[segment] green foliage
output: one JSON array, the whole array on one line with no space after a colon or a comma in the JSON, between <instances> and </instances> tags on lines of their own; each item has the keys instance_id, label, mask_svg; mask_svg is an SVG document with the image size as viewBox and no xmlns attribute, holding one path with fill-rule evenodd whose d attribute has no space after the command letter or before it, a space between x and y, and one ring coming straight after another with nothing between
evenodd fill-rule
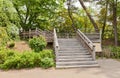
<instances>
[{"instance_id":1,"label":"green foliage","mask_svg":"<svg viewBox=\"0 0 120 78\"><path fill-rule=\"evenodd\" d=\"M52 58L54 57L53 52L52 50L44 50L40 52L40 57L45 58L45 57Z\"/></svg>"},{"instance_id":2,"label":"green foliage","mask_svg":"<svg viewBox=\"0 0 120 78\"><path fill-rule=\"evenodd\" d=\"M29 40L29 46L36 52L42 51L45 47L46 47L47 43L44 37L42 36L38 37L35 37Z\"/></svg>"},{"instance_id":3,"label":"green foliage","mask_svg":"<svg viewBox=\"0 0 120 78\"><path fill-rule=\"evenodd\" d=\"M6 44L9 39L9 36L8 35L5 27L0 27L0 46L2 46Z\"/></svg>"},{"instance_id":4,"label":"green foliage","mask_svg":"<svg viewBox=\"0 0 120 78\"><path fill-rule=\"evenodd\" d=\"M108 46L106 47L104 47L103 52L104 57L111 58L113 58L120 59L120 47Z\"/></svg>"},{"instance_id":5,"label":"green foliage","mask_svg":"<svg viewBox=\"0 0 120 78\"><path fill-rule=\"evenodd\" d=\"M120 58L120 47L111 47L111 53L112 51L111 56L114 58Z\"/></svg>"},{"instance_id":6,"label":"green foliage","mask_svg":"<svg viewBox=\"0 0 120 78\"><path fill-rule=\"evenodd\" d=\"M57 6L61 4L57 3L58 2L60 1L52 0L18 0L20 1L16 0L13 0L11 1L14 6L15 10L17 11L18 17L20 21L19 22L22 28L25 30L33 29L37 27L40 28L45 29L49 29L50 27L51 25L52 27L51 22L52 24L54 17L53 19L55 12L56 9L57 11Z\"/></svg>"},{"instance_id":7,"label":"green foliage","mask_svg":"<svg viewBox=\"0 0 120 78\"><path fill-rule=\"evenodd\" d=\"M54 60L51 58L46 57L42 59L41 60L41 65L39 65L43 68L49 68L53 66L54 64Z\"/></svg>"},{"instance_id":8,"label":"green foliage","mask_svg":"<svg viewBox=\"0 0 120 78\"><path fill-rule=\"evenodd\" d=\"M13 24L14 25L12 25L8 27L7 28L7 32L10 38L14 40L20 38L18 37L19 35L19 31L18 27Z\"/></svg>"},{"instance_id":9,"label":"green foliage","mask_svg":"<svg viewBox=\"0 0 120 78\"><path fill-rule=\"evenodd\" d=\"M40 56L42 59L41 58L41 62L40 66L43 68L48 68L54 66L54 61L53 57L54 59L53 51L51 50L42 50L44 51L40 52Z\"/></svg>"},{"instance_id":10,"label":"green foliage","mask_svg":"<svg viewBox=\"0 0 120 78\"><path fill-rule=\"evenodd\" d=\"M51 50L44 50L39 53L31 52L27 52L21 53L11 50L3 48L1 48L0 51L0 69L14 69L29 68L37 67L48 68L54 66L54 58L53 51ZM44 56L44 57L41 56L45 55Z\"/></svg>"},{"instance_id":11,"label":"green foliage","mask_svg":"<svg viewBox=\"0 0 120 78\"><path fill-rule=\"evenodd\" d=\"M13 48L15 45L15 43L13 42L9 42L8 46L9 48Z\"/></svg>"}]
</instances>

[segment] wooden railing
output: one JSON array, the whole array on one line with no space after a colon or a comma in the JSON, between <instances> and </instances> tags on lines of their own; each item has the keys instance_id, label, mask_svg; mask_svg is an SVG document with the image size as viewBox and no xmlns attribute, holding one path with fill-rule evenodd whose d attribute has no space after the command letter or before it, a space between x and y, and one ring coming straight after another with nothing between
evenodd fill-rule
<instances>
[{"instance_id":1,"label":"wooden railing","mask_svg":"<svg viewBox=\"0 0 120 78\"><path fill-rule=\"evenodd\" d=\"M54 38L53 45L56 55L57 55L59 49L59 45L57 35L55 27L54 30Z\"/></svg>"},{"instance_id":2,"label":"wooden railing","mask_svg":"<svg viewBox=\"0 0 120 78\"><path fill-rule=\"evenodd\" d=\"M78 28L77 33L77 35L80 41L83 45L83 46L87 48L91 54L93 58L93 60L97 59L94 57L96 57L95 50L95 46L94 46L92 41L85 35L84 36L84 32L83 34Z\"/></svg>"},{"instance_id":3,"label":"wooden railing","mask_svg":"<svg viewBox=\"0 0 120 78\"><path fill-rule=\"evenodd\" d=\"M29 29L29 31L23 31L25 30L20 31L20 37L24 39L29 38L33 38L35 36L40 36L41 35L45 37L48 43L49 42L53 42L53 30L52 32L50 31L44 31L37 28L34 30Z\"/></svg>"}]
</instances>

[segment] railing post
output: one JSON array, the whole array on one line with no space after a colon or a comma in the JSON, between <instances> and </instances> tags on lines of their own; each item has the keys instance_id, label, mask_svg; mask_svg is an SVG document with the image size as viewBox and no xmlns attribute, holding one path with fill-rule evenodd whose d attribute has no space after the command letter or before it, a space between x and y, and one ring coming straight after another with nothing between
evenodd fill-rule
<instances>
[{"instance_id":1,"label":"railing post","mask_svg":"<svg viewBox=\"0 0 120 78\"><path fill-rule=\"evenodd\" d=\"M97 59L96 58L95 49L95 45L93 45L93 54L92 52L93 60Z\"/></svg>"},{"instance_id":2,"label":"railing post","mask_svg":"<svg viewBox=\"0 0 120 78\"><path fill-rule=\"evenodd\" d=\"M57 36L57 34L55 28L54 29L54 48L56 56L58 55L59 47ZM57 59L56 58L56 60L57 60Z\"/></svg>"},{"instance_id":3,"label":"railing post","mask_svg":"<svg viewBox=\"0 0 120 78\"><path fill-rule=\"evenodd\" d=\"M23 30L23 38L25 39L26 38L25 35L25 30Z\"/></svg>"},{"instance_id":4,"label":"railing post","mask_svg":"<svg viewBox=\"0 0 120 78\"><path fill-rule=\"evenodd\" d=\"M38 35L37 34L37 30L38 30L36 26L35 34L36 38Z\"/></svg>"},{"instance_id":5,"label":"railing post","mask_svg":"<svg viewBox=\"0 0 120 78\"><path fill-rule=\"evenodd\" d=\"M29 35L29 39L31 36L31 29L29 29L29 34L28 32Z\"/></svg>"}]
</instances>

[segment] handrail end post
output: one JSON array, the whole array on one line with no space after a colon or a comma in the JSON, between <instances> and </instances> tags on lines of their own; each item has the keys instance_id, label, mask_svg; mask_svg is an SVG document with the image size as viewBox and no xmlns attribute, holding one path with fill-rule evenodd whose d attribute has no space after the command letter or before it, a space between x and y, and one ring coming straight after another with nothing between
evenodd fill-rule
<instances>
[{"instance_id":1,"label":"handrail end post","mask_svg":"<svg viewBox=\"0 0 120 78\"><path fill-rule=\"evenodd\" d=\"M94 60L96 59L96 55L95 48L97 46L93 45L93 55L92 53L93 57L93 61Z\"/></svg>"}]
</instances>

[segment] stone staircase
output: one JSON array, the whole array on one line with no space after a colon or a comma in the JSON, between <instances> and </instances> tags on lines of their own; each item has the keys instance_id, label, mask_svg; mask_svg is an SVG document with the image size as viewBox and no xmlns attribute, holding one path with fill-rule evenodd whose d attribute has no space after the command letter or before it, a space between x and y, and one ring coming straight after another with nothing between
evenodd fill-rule
<instances>
[{"instance_id":1,"label":"stone staircase","mask_svg":"<svg viewBox=\"0 0 120 78\"><path fill-rule=\"evenodd\" d=\"M69 39L71 38L67 39L62 39L62 38L60 39L59 37L58 41L60 49L59 50L57 54L56 52L56 68L68 68L83 67L99 67L98 63L94 60L93 60L92 56L88 51L88 50L83 47L80 42L81 41L79 41L75 38Z\"/></svg>"}]
</instances>

